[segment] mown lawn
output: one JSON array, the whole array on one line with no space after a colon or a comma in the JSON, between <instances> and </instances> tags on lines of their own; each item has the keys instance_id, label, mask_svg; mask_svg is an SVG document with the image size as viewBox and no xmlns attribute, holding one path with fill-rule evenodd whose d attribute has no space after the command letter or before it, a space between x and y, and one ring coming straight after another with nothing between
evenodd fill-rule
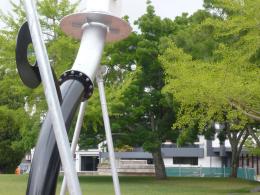
<instances>
[{"instance_id":1,"label":"mown lawn","mask_svg":"<svg viewBox=\"0 0 260 195\"><path fill-rule=\"evenodd\" d=\"M260 194L260 193L250 193L250 190L255 188L260 185L260 183L247 181L238 179L220 178L176 178L178 177L170 178L165 181L158 181L151 177L120 177L122 195L208 195L206 194L215 195L220 195L225 194L229 195L242 194L252 194L250 195ZM80 181L83 193L88 195L113 195L113 190L112 179L109 177L91 177L80 177ZM21 195L25 194L26 184L28 176L0 175L0 195ZM58 188L60 187L61 178L60 177ZM56 193L59 194L59 189Z\"/></svg>"}]
</instances>

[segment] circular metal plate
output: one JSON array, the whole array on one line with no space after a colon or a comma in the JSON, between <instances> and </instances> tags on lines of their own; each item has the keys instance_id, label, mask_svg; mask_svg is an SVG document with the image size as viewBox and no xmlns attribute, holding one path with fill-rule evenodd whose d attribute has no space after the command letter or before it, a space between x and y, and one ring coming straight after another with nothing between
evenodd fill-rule
<instances>
[{"instance_id":1,"label":"circular metal plate","mask_svg":"<svg viewBox=\"0 0 260 195\"><path fill-rule=\"evenodd\" d=\"M63 32L67 35L77 39L81 39L83 31L82 26L86 23L94 22L98 22L107 25L109 28L106 39L107 42L113 42L118 41L124 39L128 37L132 30L131 26L125 21L122 19L118 17L108 14L110 13L98 12L87 12L83 13L77 13L66 16L61 20L60 25Z\"/></svg>"}]
</instances>

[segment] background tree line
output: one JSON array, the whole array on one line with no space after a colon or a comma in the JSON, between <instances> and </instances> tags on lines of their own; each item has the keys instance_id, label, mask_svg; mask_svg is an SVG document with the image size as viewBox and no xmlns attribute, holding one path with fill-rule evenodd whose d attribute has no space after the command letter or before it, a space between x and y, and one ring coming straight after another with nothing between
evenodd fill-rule
<instances>
[{"instance_id":1,"label":"background tree line","mask_svg":"<svg viewBox=\"0 0 260 195\"><path fill-rule=\"evenodd\" d=\"M138 26L138 32L134 32L126 40L106 46L102 63L109 66L109 72L106 78L106 90L109 106L112 128L116 147L120 148L126 145L142 147L152 153L156 170L156 177L162 179L166 178L165 169L160 148L163 141L170 140L180 146L189 143L193 143L199 134L211 139L217 134L222 145L225 139L229 139L232 149L232 176L236 177L240 152L248 137L259 142L257 134L260 108L259 75L260 50L259 45L259 16L260 0L254 0L204 0L204 10L199 10L191 15L185 13L173 19L163 19L156 15L151 2L147 1L147 12L134 23ZM23 10L20 5L13 4L15 17L1 13L2 20L8 27L0 31L0 39L1 43L0 56L1 67L0 88L1 97L0 104L13 121L11 129L17 129L15 133L6 138L0 134L0 144L6 140L13 144L2 144L11 148L13 152L20 151L20 156L13 167L18 164L24 153L34 145L37 137L39 126L46 110L46 106L41 88L32 91L23 87L15 70L14 52L15 40L19 27L25 19ZM74 10L76 5L70 4L68 0L41 0L38 5L49 54L54 68L59 75L72 65L78 46L78 42L67 37L59 30L58 23L61 18ZM102 118L97 91L90 100L80 140L80 148L88 148L104 140L104 135ZM16 123L18 111L24 113L24 104L29 105L28 109L37 106L34 114L27 110L27 114L22 114L19 119L25 122ZM3 125L3 132L9 132L4 124L10 124L4 115L0 115L0 120ZM254 142L247 142L253 151L258 147ZM4 166L0 161L0 171L5 172ZM220 124L220 129L215 128L216 123ZM17 145L23 149L17 151Z\"/></svg>"}]
</instances>

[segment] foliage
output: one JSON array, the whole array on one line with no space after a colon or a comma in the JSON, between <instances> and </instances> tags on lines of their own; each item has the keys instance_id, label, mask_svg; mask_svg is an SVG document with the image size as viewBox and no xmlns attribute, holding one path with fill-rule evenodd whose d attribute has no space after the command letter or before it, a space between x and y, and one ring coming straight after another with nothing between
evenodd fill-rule
<instances>
[{"instance_id":1,"label":"foliage","mask_svg":"<svg viewBox=\"0 0 260 195\"><path fill-rule=\"evenodd\" d=\"M12 6L12 12L5 13L1 10L0 19L4 26L0 31L0 42L1 46L0 53L0 92L1 96L0 101L0 106L4 106L4 110L8 115L8 121L4 115L0 114L1 127L5 128L8 127L13 128L13 132L8 129L12 133L8 139L0 135L0 140L5 139L9 143L10 147L1 147L0 157L6 158L7 162L1 161L6 164L1 165L1 171L13 172L13 170L20 162L25 153L33 147L36 141L41 121L46 112L46 105L44 98L42 86L35 90L27 89L22 83L16 70L15 57L16 36L20 27L25 20L25 13L22 4L22 0L17 4L11 2ZM78 46L78 42L69 38L63 34L58 26L61 18L75 10L76 4L71 4L69 0L55 1L57 0L43 0L38 2L38 9L45 39L52 64L57 72L60 74L72 64ZM8 152L10 154L7 158ZM30 51L32 48L28 48ZM14 135L16 133L16 138Z\"/></svg>"},{"instance_id":2,"label":"foliage","mask_svg":"<svg viewBox=\"0 0 260 195\"><path fill-rule=\"evenodd\" d=\"M133 151L133 147L129 146L130 145L125 145L119 148L115 148L115 151L118 152L132 152Z\"/></svg>"},{"instance_id":3,"label":"foliage","mask_svg":"<svg viewBox=\"0 0 260 195\"><path fill-rule=\"evenodd\" d=\"M28 150L28 145L26 145L26 142L23 142L23 137L27 137L28 132L27 128L26 123L20 124L21 120L25 121L29 119L25 116L23 111L13 111L8 109L8 108L1 106L0 109L0 114L1 118L0 123L0 170L1 173L14 173L14 171L17 166L21 161L24 156L25 151ZM20 117L15 117L18 116Z\"/></svg>"},{"instance_id":4,"label":"foliage","mask_svg":"<svg viewBox=\"0 0 260 195\"><path fill-rule=\"evenodd\" d=\"M191 129L201 133L211 131L215 132L214 124L217 122L224 124L224 128L222 129L228 137L232 147L232 153L239 155L243 144L248 135L248 127L255 127L255 123L240 110L237 105L243 104L258 110L260 105L259 81L259 67L257 54L259 47L259 32L258 25L259 21L257 18L259 6L255 1L242 1L245 3L240 3L240 1L225 1L218 0L214 1L205 1L207 7L211 9L212 17L205 13L206 17L200 22L191 27L195 30L190 31L189 26L185 31L189 34L193 31L192 41L187 41L191 47L190 51L185 43L180 45L177 38L160 40L162 45L167 45L168 47L160 58L166 73L166 85L163 89L164 93L169 93L173 94L174 100L180 103L180 108L178 111L177 120L173 127L178 130L183 130L179 139L179 143L183 143L190 138ZM206 41L195 44L198 45L203 44L199 48L209 48L210 53L205 52L205 57L197 54L200 49L193 47L193 43L199 39L193 37L201 36L202 32L202 38ZM232 157L232 163L235 163L237 156ZM212 44L208 44L208 39Z\"/></svg>"},{"instance_id":5,"label":"foliage","mask_svg":"<svg viewBox=\"0 0 260 195\"><path fill-rule=\"evenodd\" d=\"M140 28L140 33L135 32L127 39L118 43L108 45L105 50L105 56L102 63L109 65L109 73L106 79L109 107L111 111L111 122L116 146L120 148L126 145L143 147L147 151L151 152L156 155L155 164L164 167L160 152L160 148L163 141L176 139L177 134L170 129L174 119L173 103L170 97L161 93L161 90L164 85L164 73L158 58L160 52L159 43L160 37L166 36L174 31L173 21L169 19L163 19L155 15L154 7L148 1L147 8L147 13L140 17L135 23ZM161 171L164 176L165 178L165 172Z\"/></svg>"},{"instance_id":6,"label":"foliage","mask_svg":"<svg viewBox=\"0 0 260 195\"><path fill-rule=\"evenodd\" d=\"M89 100L87 105L86 112L82 129L79 141L79 145L81 149L90 149L97 148L98 144L105 140L105 133L103 125L103 121L101 113L101 108L97 90L95 90L93 95L90 100Z\"/></svg>"}]
</instances>

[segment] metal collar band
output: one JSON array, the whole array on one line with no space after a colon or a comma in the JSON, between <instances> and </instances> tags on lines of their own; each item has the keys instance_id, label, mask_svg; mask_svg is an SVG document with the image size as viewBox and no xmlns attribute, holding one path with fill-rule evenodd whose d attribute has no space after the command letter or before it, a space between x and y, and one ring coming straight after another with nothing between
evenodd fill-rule
<instances>
[{"instance_id":1,"label":"metal collar band","mask_svg":"<svg viewBox=\"0 0 260 195\"><path fill-rule=\"evenodd\" d=\"M84 87L84 94L83 101L87 100L88 99L92 96L94 88L93 84L91 80L88 76L83 73L79 71L74 70L71 70L64 72L61 76L59 80L59 82L60 86L61 84L68 80L76 80L80 82Z\"/></svg>"}]
</instances>

